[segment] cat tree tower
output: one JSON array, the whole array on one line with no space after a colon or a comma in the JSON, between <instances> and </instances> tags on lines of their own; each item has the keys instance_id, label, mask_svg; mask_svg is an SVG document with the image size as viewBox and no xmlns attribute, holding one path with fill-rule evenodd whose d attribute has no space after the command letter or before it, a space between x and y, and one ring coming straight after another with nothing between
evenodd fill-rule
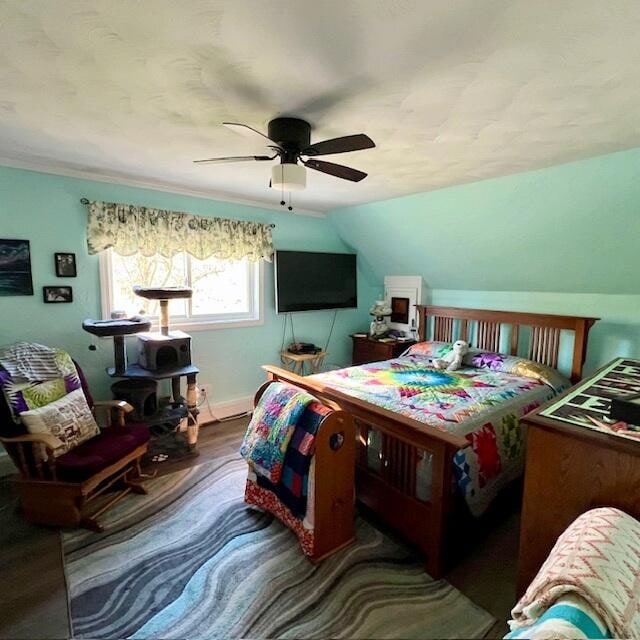
<instances>
[{"instance_id":1,"label":"cat tree tower","mask_svg":"<svg viewBox=\"0 0 640 640\"><path fill-rule=\"evenodd\" d=\"M198 441L197 376L199 369L191 363L191 337L180 330L170 331L168 306L171 299L191 298L193 291L189 288L166 287L154 288L136 286L133 291L139 296L149 300L158 300L160 309L160 332L149 332L152 323L145 319L118 319L101 321L87 320L83 322L83 329L96 336L112 336L114 343L114 366L107 368L107 374L111 377L124 379L111 386L115 392L126 399L130 398L138 416L148 420L149 416L145 414L155 407L149 399L155 392L156 383L163 380L170 380L172 393L171 411L161 414L150 421L157 423L179 419L180 430L185 430L188 447L193 453ZM138 362L133 364L127 363L125 336L134 334L138 335ZM181 395L181 381L184 376L187 382L186 399Z\"/></svg>"}]
</instances>

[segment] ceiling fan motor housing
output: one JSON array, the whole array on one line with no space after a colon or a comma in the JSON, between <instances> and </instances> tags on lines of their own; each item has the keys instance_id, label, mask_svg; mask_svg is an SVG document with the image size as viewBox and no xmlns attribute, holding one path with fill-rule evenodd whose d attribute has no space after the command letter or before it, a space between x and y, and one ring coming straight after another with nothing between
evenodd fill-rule
<instances>
[{"instance_id":1,"label":"ceiling fan motor housing","mask_svg":"<svg viewBox=\"0 0 640 640\"><path fill-rule=\"evenodd\" d=\"M311 136L311 127L309 123L303 120L295 118L277 118L270 121L268 125L268 138L276 143L286 151L294 151L298 152L310 146Z\"/></svg>"}]
</instances>

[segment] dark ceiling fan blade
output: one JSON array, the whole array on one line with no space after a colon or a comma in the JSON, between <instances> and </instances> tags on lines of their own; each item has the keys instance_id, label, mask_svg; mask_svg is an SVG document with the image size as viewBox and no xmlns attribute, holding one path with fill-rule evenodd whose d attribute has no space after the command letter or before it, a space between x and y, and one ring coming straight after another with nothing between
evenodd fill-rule
<instances>
[{"instance_id":1,"label":"dark ceiling fan blade","mask_svg":"<svg viewBox=\"0 0 640 640\"><path fill-rule=\"evenodd\" d=\"M312 169L337 177L355 182L358 182L367 177L367 173L345 166L329 162L312 159L309 159L303 162L304 165Z\"/></svg>"},{"instance_id":2,"label":"dark ceiling fan blade","mask_svg":"<svg viewBox=\"0 0 640 640\"><path fill-rule=\"evenodd\" d=\"M341 153L371 148L375 147L375 143L365 134L356 134L327 140L312 144L300 153L307 156L314 156Z\"/></svg>"},{"instance_id":3,"label":"dark ceiling fan blade","mask_svg":"<svg viewBox=\"0 0 640 640\"><path fill-rule=\"evenodd\" d=\"M272 160L277 156L266 156L253 155L249 156L237 156L221 157L198 160L194 160L193 163L204 164L215 164L230 163L246 161L265 161Z\"/></svg>"},{"instance_id":4,"label":"dark ceiling fan blade","mask_svg":"<svg viewBox=\"0 0 640 640\"><path fill-rule=\"evenodd\" d=\"M253 137L255 135L260 136L263 140L275 145L276 143L269 138L268 136L248 125L240 123L223 122L222 124L229 129L246 137L249 136Z\"/></svg>"}]
</instances>

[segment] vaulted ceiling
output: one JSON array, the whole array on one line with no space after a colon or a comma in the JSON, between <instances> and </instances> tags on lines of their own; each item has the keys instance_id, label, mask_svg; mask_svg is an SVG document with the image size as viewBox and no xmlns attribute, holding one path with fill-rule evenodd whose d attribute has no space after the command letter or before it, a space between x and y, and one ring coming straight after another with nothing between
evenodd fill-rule
<instances>
[{"instance_id":1,"label":"vaulted ceiling","mask_svg":"<svg viewBox=\"0 0 640 640\"><path fill-rule=\"evenodd\" d=\"M253 142L221 127L223 121L243 122L263 131L271 118L286 114L307 119L313 125L313 141L364 131L377 142L375 149L325 158L367 171L371 175L357 185L308 170L308 189L293 196L296 206L322 211L551 165L640 145L640 4L635 0L456 0L448 2L399 0L63 0L0 0L0 154L4 162L127 178L273 204L281 198L267 187L270 171L267 163L203 166L192 165L193 158L263 152Z\"/></svg>"}]
</instances>

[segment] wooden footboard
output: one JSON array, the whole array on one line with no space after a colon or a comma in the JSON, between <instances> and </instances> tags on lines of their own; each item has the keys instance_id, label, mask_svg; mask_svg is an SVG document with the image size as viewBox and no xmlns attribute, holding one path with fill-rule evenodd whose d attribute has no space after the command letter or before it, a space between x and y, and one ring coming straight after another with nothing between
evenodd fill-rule
<instances>
[{"instance_id":1,"label":"wooden footboard","mask_svg":"<svg viewBox=\"0 0 640 640\"><path fill-rule=\"evenodd\" d=\"M452 504L452 464L455 448L443 442L433 441L420 447L405 438L390 435L374 423L356 419L357 437L356 482L358 500L374 511L383 521L402 534L406 540L418 548L426 557L426 570L433 577L439 578L445 569L443 565L445 530ZM421 464L425 470L421 478ZM377 438L379 446L373 446Z\"/></svg>"},{"instance_id":2,"label":"wooden footboard","mask_svg":"<svg viewBox=\"0 0 640 640\"><path fill-rule=\"evenodd\" d=\"M446 522L452 506L452 469L454 452L469 445L466 439L376 406L326 386L312 377L302 377L275 366L264 366L270 380L281 380L302 388L333 409L343 411L352 416L356 426L355 439L356 497L374 511L381 519L426 555L426 570L435 579L443 574L443 546ZM423 455L430 456L430 496L418 496L416 477L419 462ZM379 465L370 464L372 434L380 434Z\"/></svg>"}]
</instances>

